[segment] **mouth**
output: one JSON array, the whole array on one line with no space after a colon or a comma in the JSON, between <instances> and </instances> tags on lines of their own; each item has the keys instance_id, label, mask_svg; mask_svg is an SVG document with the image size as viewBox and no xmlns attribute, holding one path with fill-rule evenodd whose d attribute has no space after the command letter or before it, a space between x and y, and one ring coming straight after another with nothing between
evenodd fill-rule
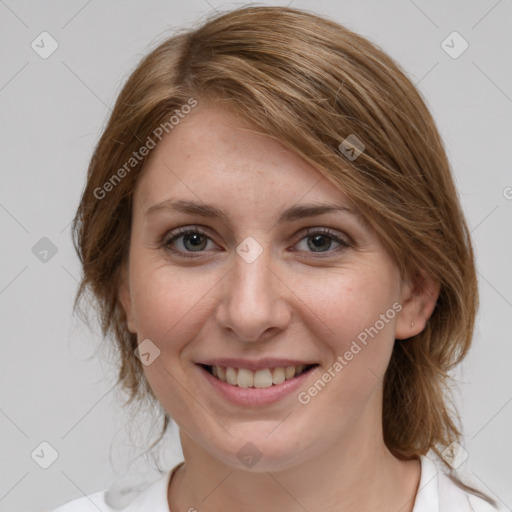
<instances>
[{"instance_id":1,"label":"mouth","mask_svg":"<svg viewBox=\"0 0 512 512\"><path fill-rule=\"evenodd\" d=\"M239 368L213 365L199 364L202 368L217 380L238 388L254 388L263 389L278 386L287 381L292 380L312 371L319 364L311 364L305 365L277 367L261 369L254 371L244 368Z\"/></svg>"}]
</instances>

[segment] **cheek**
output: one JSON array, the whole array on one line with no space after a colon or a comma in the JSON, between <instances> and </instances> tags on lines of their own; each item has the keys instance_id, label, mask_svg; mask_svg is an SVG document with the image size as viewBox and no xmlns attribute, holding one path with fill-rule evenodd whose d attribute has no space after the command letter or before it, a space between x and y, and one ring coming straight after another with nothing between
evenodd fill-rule
<instances>
[{"instance_id":1,"label":"cheek","mask_svg":"<svg viewBox=\"0 0 512 512\"><path fill-rule=\"evenodd\" d=\"M310 287L307 293L311 321L317 326L311 329L322 334L322 341L330 350L333 362L341 355L348 371L349 365L353 369L344 373L351 373L356 380L372 375L368 372L360 372L362 367L370 369L378 375L382 375L387 365L393 347L396 316L396 300L398 295L394 281L390 278L393 274L370 269L364 272L347 272L342 275L334 274L327 278L322 286Z\"/></svg>"},{"instance_id":2,"label":"cheek","mask_svg":"<svg viewBox=\"0 0 512 512\"><path fill-rule=\"evenodd\" d=\"M152 339L158 345L161 350L174 350L179 348L179 340L190 338L194 326L200 329L200 321L198 317L205 313L205 306L207 299L205 292L213 287L215 283L211 274L204 273L200 275L192 269L188 273L181 270L176 270L165 264L153 265L149 261L134 262L131 279L132 289L132 300L137 323L139 337Z\"/></svg>"},{"instance_id":3,"label":"cheek","mask_svg":"<svg viewBox=\"0 0 512 512\"><path fill-rule=\"evenodd\" d=\"M168 265L156 264L147 260L138 264L133 260L133 273L131 277L132 299L136 318L139 343L148 338L158 347L159 355L151 364L143 367L146 378L157 398L174 417L179 418L188 414L186 397L180 393L181 386L177 383L186 380L181 362L186 359L188 342L198 334L207 316L205 290L212 288L211 276L199 277L197 273L193 277L185 272L176 270ZM169 386L175 387L178 392L169 394Z\"/></svg>"},{"instance_id":4,"label":"cheek","mask_svg":"<svg viewBox=\"0 0 512 512\"><path fill-rule=\"evenodd\" d=\"M317 282L314 287L305 285L304 294L308 299L308 307L314 312L318 319L323 321L326 327L339 334L356 335L367 327L374 324L392 305L397 298L398 294L392 281L384 271L380 274L376 271L368 270L362 271L354 269L342 274L329 274L321 283Z\"/></svg>"}]
</instances>

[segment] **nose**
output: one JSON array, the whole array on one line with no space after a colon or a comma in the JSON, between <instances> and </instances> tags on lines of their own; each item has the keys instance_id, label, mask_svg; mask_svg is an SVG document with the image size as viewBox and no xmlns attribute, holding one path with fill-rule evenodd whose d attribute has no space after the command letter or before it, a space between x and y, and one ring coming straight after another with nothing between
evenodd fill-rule
<instances>
[{"instance_id":1,"label":"nose","mask_svg":"<svg viewBox=\"0 0 512 512\"><path fill-rule=\"evenodd\" d=\"M291 320L290 305L287 297L291 292L273 267L269 252L266 248L256 260L249 263L236 253L234 257L234 267L223 281L222 296L217 307L216 320L221 329L230 331L231 335L239 341L250 342L264 341L284 330Z\"/></svg>"}]
</instances>

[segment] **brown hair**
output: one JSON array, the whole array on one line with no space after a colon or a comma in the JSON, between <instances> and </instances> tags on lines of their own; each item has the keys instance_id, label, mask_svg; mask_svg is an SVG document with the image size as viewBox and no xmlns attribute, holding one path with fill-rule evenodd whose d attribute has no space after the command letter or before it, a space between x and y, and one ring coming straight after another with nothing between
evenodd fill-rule
<instances>
[{"instance_id":1,"label":"brown hair","mask_svg":"<svg viewBox=\"0 0 512 512\"><path fill-rule=\"evenodd\" d=\"M280 7L243 7L206 20L199 28L179 32L159 45L142 60L124 85L90 162L86 186L74 222L74 240L84 271L76 302L90 289L96 300L104 334L113 333L121 362L118 379L132 400L152 396L139 360L133 355L138 341L127 329L125 315L118 298L120 273L128 253L131 219L132 197L146 158L136 162L100 199L97 194L141 145L154 136L155 129L193 98L214 100L304 158L347 194L368 220L398 265L403 277L428 276L441 284L440 293L434 311L422 333L403 341L396 341L384 381L383 427L385 444L395 456L405 461L434 450L437 455L461 435L451 416L457 414L447 395L448 371L463 359L470 346L478 303L477 281L470 235L459 201L443 144L424 100L399 65L374 44L333 21L296 9ZM338 145L351 134L364 143L364 151L354 160L346 159ZM169 423L166 415L163 432Z\"/></svg>"}]
</instances>

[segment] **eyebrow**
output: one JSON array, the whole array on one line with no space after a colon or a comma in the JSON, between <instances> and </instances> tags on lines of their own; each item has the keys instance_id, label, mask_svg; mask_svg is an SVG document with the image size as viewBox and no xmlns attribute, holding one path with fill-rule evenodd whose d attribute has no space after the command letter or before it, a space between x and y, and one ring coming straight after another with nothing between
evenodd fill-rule
<instances>
[{"instance_id":1,"label":"eyebrow","mask_svg":"<svg viewBox=\"0 0 512 512\"><path fill-rule=\"evenodd\" d=\"M214 206L198 201L168 199L148 208L145 213L146 217L158 211L167 210L175 211L187 214L222 220L226 223L230 223L230 217L220 209ZM335 212L344 211L357 217L361 214L356 210L340 204L314 203L308 203L306 204L298 204L291 207L282 212L279 217L277 223L280 224L315 216Z\"/></svg>"}]
</instances>

